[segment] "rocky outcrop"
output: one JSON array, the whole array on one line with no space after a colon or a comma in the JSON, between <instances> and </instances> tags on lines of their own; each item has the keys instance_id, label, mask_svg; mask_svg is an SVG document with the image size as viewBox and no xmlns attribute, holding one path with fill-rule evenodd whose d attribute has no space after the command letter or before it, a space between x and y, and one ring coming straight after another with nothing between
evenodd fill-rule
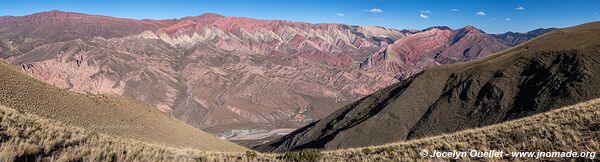
<instances>
[{"instance_id":1,"label":"rocky outcrop","mask_svg":"<svg viewBox=\"0 0 600 162\"><path fill-rule=\"evenodd\" d=\"M403 79L407 78L425 69L433 67L442 64L448 64L463 61L476 59L508 48L512 46L501 41L471 26L467 26L457 30L453 30L447 27L433 27L397 40L392 44L388 46L368 57L365 61L361 63L360 67L372 71L377 71L391 74L396 76L396 78Z\"/></svg>"}]
</instances>

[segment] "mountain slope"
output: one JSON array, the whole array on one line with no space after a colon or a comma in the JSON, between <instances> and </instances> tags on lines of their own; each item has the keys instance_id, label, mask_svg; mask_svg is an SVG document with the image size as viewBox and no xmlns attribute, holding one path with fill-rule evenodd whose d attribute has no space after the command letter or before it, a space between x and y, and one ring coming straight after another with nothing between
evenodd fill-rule
<instances>
[{"instance_id":1,"label":"mountain slope","mask_svg":"<svg viewBox=\"0 0 600 162\"><path fill-rule=\"evenodd\" d=\"M21 72L9 64L0 61L0 97L0 104L18 110L62 122L91 131L120 137L129 138L179 147L189 147L201 150L214 151L229 151L233 152L247 150L239 146L219 139L214 136L187 125L167 116L149 105L132 100L109 95L87 95L70 92L56 88L34 79Z\"/></svg>"},{"instance_id":2,"label":"mountain slope","mask_svg":"<svg viewBox=\"0 0 600 162\"><path fill-rule=\"evenodd\" d=\"M256 147L257 150L278 152L306 148L315 148L334 149L384 144L392 142L419 138L488 125L543 112L563 106L600 97L600 92L594 90L600 89L600 59L600 43L597 39L600 35L600 23L596 22L568 28L557 30L511 49L474 61L435 67L379 91L358 101L344 107L327 117L295 131L290 134L270 143Z\"/></svg>"},{"instance_id":3,"label":"mountain slope","mask_svg":"<svg viewBox=\"0 0 600 162\"><path fill-rule=\"evenodd\" d=\"M405 79L423 70L442 64L447 64L476 59L495 53L519 44L525 41L519 41L512 43L505 43L500 37L496 38L472 26L467 26L463 28L455 30L446 27L432 27L416 33L408 35L395 41L394 43L383 48L379 51L369 56L365 61L361 62L360 67L370 71L377 71L383 73L388 73L400 79ZM540 35L517 33L512 34L521 34L518 39L527 40ZM531 33L542 34L552 30L542 30L544 31L533 32Z\"/></svg>"},{"instance_id":4,"label":"mountain slope","mask_svg":"<svg viewBox=\"0 0 600 162\"><path fill-rule=\"evenodd\" d=\"M597 160L597 155L575 158L547 158L541 157L537 159L533 157L513 157L512 152L524 151L567 152L571 151L592 152L600 150L600 99L595 99L548 112L498 124L427 138L370 147L330 151L324 152L321 160L328 161L417 161L421 160L430 161L447 161L458 160L453 158L439 158L423 157L419 154L422 150L426 150L430 156L433 150L442 151L452 150L468 152L474 150L487 152L491 150L502 151L507 154L500 158L461 157L460 160L482 161L529 161L535 160L567 161L571 160L580 161L589 161Z\"/></svg>"},{"instance_id":5,"label":"mountain slope","mask_svg":"<svg viewBox=\"0 0 600 162\"><path fill-rule=\"evenodd\" d=\"M255 161L276 160L271 156L267 155L251 158L240 152L209 152L191 148L179 148L164 144L146 140L144 141L133 139L109 135L91 130L70 125L50 119L42 118L37 115L20 111L0 105L0 134L2 138L0 142L0 161L115 161L119 162L134 161L166 161L164 162L177 161L193 162L202 161L240 161L257 160Z\"/></svg>"}]
</instances>

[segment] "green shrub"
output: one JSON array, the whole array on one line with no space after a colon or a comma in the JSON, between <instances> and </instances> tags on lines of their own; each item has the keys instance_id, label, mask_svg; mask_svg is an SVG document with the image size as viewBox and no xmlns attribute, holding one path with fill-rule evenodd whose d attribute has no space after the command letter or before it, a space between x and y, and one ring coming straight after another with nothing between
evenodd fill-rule
<instances>
[{"instance_id":1,"label":"green shrub","mask_svg":"<svg viewBox=\"0 0 600 162\"><path fill-rule=\"evenodd\" d=\"M316 161L320 159L323 156L319 149L304 149L300 151L288 152L284 155L284 159L294 161L300 161L298 162L305 161Z\"/></svg>"},{"instance_id":2,"label":"green shrub","mask_svg":"<svg viewBox=\"0 0 600 162\"><path fill-rule=\"evenodd\" d=\"M245 156L250 159L252 159L256 157L257 157L257 153L253 151L246 151Z\"/></svg>"},{"instance_id":3,"label":"green shrub","mask_svg":"<svg viewBox=\"0 0 600 162\"><path fill-rule=\"evenodd\" d=\"M364 148L363 150L362 148L362 153L366 155L368 155L372 153L374 151L370 148Z\"/></svg>"},{"instance_id":4,"label":"green shrub","mask_svg":"<svg viewBox=\"0 0 600 162\"><path fill-rule=\"evenodd\" d=\"M301 161L300 155L299 152L286 152L284 156L284 159L292 161Z\"/></svg>"},{"instance_id":5,"label":"green shrub","mask_svg":"<svg viewBox=\"0 0 600 162\"><path fill-rule=\"evenodd\" d=\"M196 157L194 157L194 161L197 162L203 162L208 160L204 157L200 156Z\"/></svg>"},{"instance_id":6,"label":"green shrub","mask_svg":"<svg viewBox=\"0 0 600 162\"><path fill-rule=\"evenodd\" d=\"M377 148L374 152L377 154L381 154L394 155L396 150L396 148L389 146L391 147L387 147Z\"/></svg>"},{"instance_id":7,"label":"green shrub","mask_svg":"<svg viewBox=\"0 0 600 162\"><path fill-rule=\"evenodd\" d=\"M383 148L385 153L389 155L392 155L396 152L396 148L392 147L385 147Z\"/></svg>"}]
</instances>

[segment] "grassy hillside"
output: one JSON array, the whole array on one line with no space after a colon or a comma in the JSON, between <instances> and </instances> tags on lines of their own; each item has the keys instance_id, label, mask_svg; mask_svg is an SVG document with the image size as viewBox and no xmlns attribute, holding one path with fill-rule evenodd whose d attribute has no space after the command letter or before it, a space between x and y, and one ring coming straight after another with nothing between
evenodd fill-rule
<instances>
[{"instance_id":1,"label":"grassy hillside","mask_svg":"<svg viewBox=\"0 0 600 162\"><path fill-rule=\"evenodd\" d=\"M69 92L53 87L29 77L5 62L0 61L0 104L23 112L30 113L78 127L94 132L105 133L109 135L159 143L177 147L190 147L198 150L242 152L245 148L214 137L214 136L182 123L150 106L133 100L107 95L86 95Z\"/></svg>"},{"instance_id":2,"label":"grassy hillside","mask_svg":"<svg viewBox=\"0 0 600 162\"><path fill-rule=\"evenodd\" d=\"M440 151L445 150L450 150L469 151L472 149L483 151L494 150L503 150L504 152L517 151L596 151L596 160L600 151L600 99L597 99L585 102L540 114L495 125L472 129L450 134L423 139L396 143L385 145L324 152L323 160L332 161L350 159L358 161L367 160L394 160L411 161L421 159L431 159L420 157L419 153L424 149L429 151L436 150ZM533 160L530 158L526 158L516 159L507 157L508 158L494 160ZM472 160L483 160L481 159L469 159Z\"/></svg>"},{"instance_id":3,"label":"grassy hillside","mask_svg":"<svg viewBox=\"0 0 600 162\"><path fill-rule=\"evenodd\" d=\"M20 161L24 160L63 161L290 161L294 159L314 159L322 161L386 161L391 160L398 161L433 160L420 157L418 153L423 149L432 150L461 150L466 151L473 149L484 151L488 150L519 151L567 151L571 150L582 151L600 151L600 99L587 102L529 117L500 124L424 139L379 146L322 152L308 150L306 154L287 153L283 154L267 154L208 152L191 149L182 149L170 147L161 144L116 137L70 126L63 123L41 118L35 115L0 106L0 161ZM533 160L531 159L521 159L506 158L497 160ZM469 159L473 160L485 160L483 159Z\"/></svg>"},{"instance_id":4,"label":"grassy hillside","mask_svg":"<svg viewBox=\"0 0 600 162\"><path fill-rule=\"evenodd\" d=\"M0 105L0 161L8 162L11 161L54 161L225 161L248 160L249 157L242 153L208 152L195 149L186 149L170 147L160 143L144 142L128 138L124 138L116 137L80 128L70 126L63 123L52 120L44 119L32 114L22 112ZM261 155L261 157L252 158L255 160L263 160L261 158L274 158L267 155Z\"/></svg>"}]
</instances>

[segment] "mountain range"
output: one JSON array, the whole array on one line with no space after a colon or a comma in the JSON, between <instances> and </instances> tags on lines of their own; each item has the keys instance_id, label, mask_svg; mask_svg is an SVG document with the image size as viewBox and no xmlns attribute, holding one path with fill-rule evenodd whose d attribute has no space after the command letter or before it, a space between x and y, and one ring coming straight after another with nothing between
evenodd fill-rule
<instances>
[{"instance_id":1,"label":"mountain range","mask_svg":"<svg viewBox=\"0 0 600 162\"><path fill-rule=\"evenodd\" d=\"M579 157L536 157L536 160L563 160L593 161L600 146L600 77L600 21L559 29L539 29L524 33L489 34L472 26L456 29L440 26L419 30L400 30L374 26L357 26L341 24L321 24L224 16L210 13L176 19L156 20L147 19L137 20L59 11L50 11L23 16L0 16L0 161L427 161L461 160L524 161L532 160L532 156L514 156L515 151L560 152L582 151ZM432 151L499 151L507 153L497 158L422 156Z\"/></svg>"},{"instance_id":2,"label":"mountain range","mask_svg":"<svg viewBox=\"0 0 600 162\"><path fill-rule=\"evenodd\" d=\"M340 109L328 116L269 143L255 147L258 151L283 152L310 148L331 149L341 149L381 145L401 141L425 138L504 122L545 112L565 106L599 98L600 72L600 40L600 22L595 22L568 28L555 30L518 46L481 59L434 67L416 74L393 85L385 88Z\"/></svg>"},{"instance_id":3,"label":"mountain range","mask_svg":"<svg viewBox=\"0 0 600 162\"><path fill-rule=\"evenodd\" d=\"M277 20L263 20L207 14L176 19L158 20L137 20L59 11L50 11L24 16L0 16L0 56L33 77L60 88L84 94L110 94L131 97L150 104L186 123L224 138L233 138L249 134L279 132L300 127L326 116L347 104L397 82L439 65L477 59L509 48L551 30L537 30L525 33L488 34L472 26L454 30L447 27L434 27L422 30L399 30L373 26L358 26L339 24L315 24Z\"/></svg>"}]
</instances>

